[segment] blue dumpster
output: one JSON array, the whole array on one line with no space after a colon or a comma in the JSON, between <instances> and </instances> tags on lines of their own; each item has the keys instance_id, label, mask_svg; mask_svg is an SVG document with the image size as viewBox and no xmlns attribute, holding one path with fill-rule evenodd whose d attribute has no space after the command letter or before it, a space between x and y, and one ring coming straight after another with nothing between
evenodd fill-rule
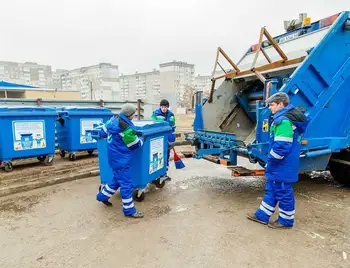
<instances>
[{"instance_id":1,"label":"blue dumpster","mask_svg":"<svg viewBox=\"0 0 350 268\"><path fill-rule=\"evenodd\" d=\"M142 138L144 142L143 146L139 149L134 151L132 161L132 171L133 185L135 190L134 193L134 199L137 201L143 201L145 194L144 192L148 183L152 183L156 185L156 187L161 188L165 185L165 181L168 145L168 136L172 131L172 129L167 122L160 122L140 120L133 121L138 136ZM108 166L107 147L107 141L104 139L98 139L98 152L101 184L104 185L111 181L113 177L112 169Z\"/></svg>"},{"instance_id":2,"label":"blue dumpster","mask_svg":"<svg viewBox=\"0 0 350 268\"><path fill-rule=\"evenodd\" d=\"M0 107L0 124L1 128L0 135L0 161L6 171L12 171L13 167L11 160L37 157L39 161L49 165L53 164L53 161L55 153L55 122L57 118L56 110L52 108L44 108L34 107L18 108Z\"/></svg>"},{"instance_id":3,"label":"blue dumpster","mask_svg":"<svg viewBox=\"0 0 350 268\"><path fill-rule=\"evenodd\" d=\"M104 108L65 108L63 109L57 109L58 119L56 124L57 140L61 156L63 159L68 151L69 153L69 159L73 161L76 160L76 152L83 151L87 151L90 155L97 148L97 144L96 140L92 138L91 133L94 125L104 123L110 119L113 114L111 110Z\"/></svg>"}]
</instances>

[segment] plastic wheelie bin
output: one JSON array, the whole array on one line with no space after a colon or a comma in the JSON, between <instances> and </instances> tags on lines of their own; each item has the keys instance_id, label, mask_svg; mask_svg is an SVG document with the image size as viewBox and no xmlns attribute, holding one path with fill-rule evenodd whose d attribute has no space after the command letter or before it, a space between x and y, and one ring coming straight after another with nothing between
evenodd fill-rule
<instances>
[{"instance_id":1,"label":"plastic wheelie bin","mask_svg":"<svg viewBox=\"0 0 350 268\"><path fill-rule=\"evenodd\" d=\"M62 109L57 109L58 119L56 124L57 140L60 151L60 155L63 159L68 151L69 153L69 159L72 161L76 160L76 152L83 151L87 151L91 155L97 148L97 144L96 140L92 138L91 133L94 125L104 123L110 119L113 115L111 110L104 108L66 108Z\"/></svg>"},{"instance_id":2,"label":"plastic wheelie bin","mask_svg":"<svg viewBox=\"0 0 350 268\"><path fill-rule=\"evenodd\" d=\"M164 188L165 183L168 143L168 135L172 133L172 129L167 122L160 122L141 120L135 120L134 123L137 134L144 142L143 146L133 152L132 163L132 176L134 189L134 194L133 196L136 201L143 201L145 197L145 190L148 183L152 183L159 188ZM101 185L107 184L113 177L113 170L108 166L107 143L106 139L98 139L98 130L94 130L93 136L97 138L98 142L98 153L100 173Z\"/></svg>"},{"instance_id":3,"label":"plastic wheelie bin","mask_svg":"<svg viewBox=\"0 0 350 268\"><path fill-rule=\"evenodd\" d=\"M0 124L1 128L0 135L0 161L2 166L7 171L12 171L13 167L11 160L37 157L39 161L49 165L53 163L55 152L55 122L57 118L56 110L52 108L45 108L33 107L18 108L0 107Z\"/></svg>"}]
</instances>

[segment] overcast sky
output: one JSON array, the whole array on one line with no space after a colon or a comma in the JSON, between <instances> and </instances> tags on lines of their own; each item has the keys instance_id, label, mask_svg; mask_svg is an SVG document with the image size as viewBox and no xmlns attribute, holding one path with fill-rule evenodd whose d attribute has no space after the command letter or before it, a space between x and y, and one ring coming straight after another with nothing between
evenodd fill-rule
<instances>
[{"instance_id":1,"label":"overcast sky","mask_svg":"<svg viewBox=\"0 0 350 268\"><path fill-rule=\"evenodd\" d=\"M0 60L20 62L31 61L49 65L54 69L71 69L103 62L108 62L118 65L121 73L129 73L149 71L158 67L160 63L175 60L184 61L195 64L197 74L208 74L212 71L217 46L221 46L236 63L250 45L257 42L260 28L265 25L273 36L283 32L283 20L298 18L299 13L307 13L314 21L334 14L341 11L350 9L350 0L298 0L288 1L266 0L262 1L254 0L239 1L229 0L102 0L1 0L0 27L1 31Z\"/></svg>"}]
</instances>

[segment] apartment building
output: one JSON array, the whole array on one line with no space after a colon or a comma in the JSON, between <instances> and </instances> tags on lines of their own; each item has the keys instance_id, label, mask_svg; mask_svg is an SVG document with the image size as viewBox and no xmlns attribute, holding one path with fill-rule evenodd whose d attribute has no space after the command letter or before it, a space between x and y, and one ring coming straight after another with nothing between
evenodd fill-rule
<instances>
[{"instance_id":1,"label":"apartment building","mask_svg":"<svg viewBox=\"0 0 350 268\"><path fill-rule=\"evenodd\" d=\"M137 71L135 74L127 75L120 75L121 100L132 100L141 99L146 102L151 103L158 103L160 100L160 72L154 69L150 72L138 73Z\"/></svg>"},{"instance_id":2,"label":"apartment building","mask_svg":"<svg viewBox=\"0 0 350 268\"><path fill-rule=\"evenodd\" d=\"M115 100L117 101L121 99L120 89L119 82L119 69L117 65L113 65L109 63L102 63L95 65L76 69L61 73L60 76L62 88L64 90L75 90L79 91L81 95L81 99L86 100Z\"/></svg>"},{"instance_id":3,"label":"apartment building","mask_svg":"<svg viewBox=\"0 0 350 268\"><path fill-rule=\"evenodd\" d=\"M211 81L211 76L208 75L208 76L197 75L195 78L194 89L195 87L196 91L200 90L204 92L209 91L211 87L212 82Z\"/></svg>"},{"instance_id":4,"label":"apartment building","mask_svg":"<svg viewBox=\"0 0 350 268\"><path fill-rule=\"evenodd\" d=\"M37 63L33 62L29 62L21 63L5 61L0 61L0 80L8 81L16 83L35 86L40 87L47 88L51 87L52 73L51 66L45 65L41 65Z\"/></svg>"},{"instance_id":5,"label":"apartment building","mask_svg":"<svg viewBox=\"0 0 350 268\"><path fill-rule=\"evenodd\" d=\"M169 100L172 109L175 109L180 106L183 101L183 97L186 90L187 89L194 87L195 81L195 65L186 63L188 62L174 61L171 62L165 63L160 64L160 82L161 98L165 98Z\"/></svg>"}]
</instances>

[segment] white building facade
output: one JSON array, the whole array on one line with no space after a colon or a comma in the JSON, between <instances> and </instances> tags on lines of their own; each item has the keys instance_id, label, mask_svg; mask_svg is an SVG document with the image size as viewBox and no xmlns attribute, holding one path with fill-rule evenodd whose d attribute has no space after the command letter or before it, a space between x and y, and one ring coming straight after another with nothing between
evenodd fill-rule
<instances>
[{"instance_id":1,"label":"white building facade","mask_svg":"<svg viewBox=\"0 0 350 268\"><path fill-rule=\"evenodd\" d=\"M2 80L15 83L22 84L30 85L40 87L47 88L51 87L52 83L52 71L51 66L47 65L41 65L37 63L33 62L29 62L21 63L5 61L0 61L0 80Z\"/></svg>"},{"instance_id":2,"label":"white building facade","mask_svg":"<svg viewBox=\"0 0 350 268\"><path fill-rule=\"evenodd\" d=\"M156 103L160 101L160 72L154 69L152 72L139 73L137 72L131 75L120 75L121 101L131 100L135 100L140 99L146 102L151 103Z\"/></svg>"},{"instance_id":3,"label":"white building facade","mask_svg":"<svg viewBox=\"0 0 350 268\"><path fill-rule=\"evenodd\" d=\"M211 80L211 76L205 76L197 75L195 78L194 89L195 87L196 91L200 91L198 90L205 92L210 91L212 83Z\"/></svg>"},{"instance_id":4,"label":"white building facade","mask_svg":"<svg viewBox=\"0 0 350 268\"><path fill-rule=\"evenodd\" d=\"M75 69L64 73L64 72L60 74L61 78L62 89L76 90L80 92L82 100L112 100L119 101L121 98L121 94L119 83L119 69L117 65L113 65L109 63L101 63L96 65Z\"/></svg>"},{"instance_id":5,"label":"white building facade","mask_svg":"<svg viewBox=\"0 0 350 268\"><path fill-rule=\"evenodd\" d=\"M195 81L195 64L188 64L187 62L175 61L172 62L164 63L160 64L160 85L161 97L169 100L171 108L174 109L181 107L183 101L183 97L186 90L187 89L194 87Z\"/></svg>"}]
</instances>

